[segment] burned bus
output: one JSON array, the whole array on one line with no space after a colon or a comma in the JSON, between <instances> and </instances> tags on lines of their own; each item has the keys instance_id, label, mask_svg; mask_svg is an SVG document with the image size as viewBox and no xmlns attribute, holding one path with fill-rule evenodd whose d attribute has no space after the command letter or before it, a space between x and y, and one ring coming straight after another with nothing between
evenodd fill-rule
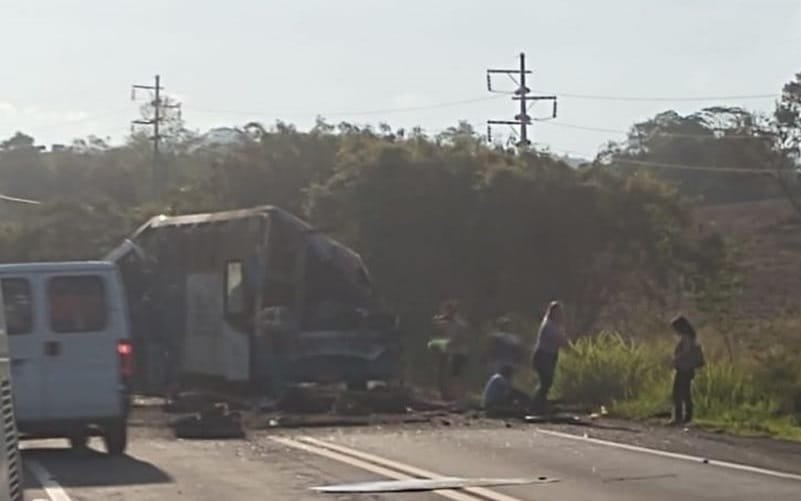
<instances>
[{"instance_id":1,"label":"burned bus","mask_svg":"<svg viewBox=\"0 0 801 501\"><path fill-rule=\"evenodd\" d=\"M289 213L272 205L248 209L204 214L153 217L105 258L119 266L126 288L132 319L140 385L151 388L186 380L207 379L259 388L266 393L280 390L286 383L309 382L346 382L350 388L364 387L371 380L387 381L394 378L399 367L399 346L397 318L389 313L375 293L361 256Z\"/></svg>"}]
</instances>

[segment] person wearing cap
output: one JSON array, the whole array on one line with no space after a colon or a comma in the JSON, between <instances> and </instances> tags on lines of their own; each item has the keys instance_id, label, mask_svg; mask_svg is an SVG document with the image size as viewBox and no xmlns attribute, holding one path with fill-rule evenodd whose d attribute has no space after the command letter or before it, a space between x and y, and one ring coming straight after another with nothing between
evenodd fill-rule
<instances>
[{"instance_id":1,"label":"person wearing cap","mask_svg":"<svg viewBox=\"0 0 801 501\"><path fill-rule=\"evenodd\" d=\"M703 350L698 343L695 329L686 317L680 315L671 320L671 326L680 338L674 352L674 366L675 370L672 397L673 395L674 409L671 424L683 424L691 422L693 418L692 383L696 371L705 365Z\"/></svg>"},{"instance_id":2,"label":"person wearing cap","mask_svg":"<svg viewBox=\"0 0 801 501\"><path fill-rule=\"evenodd\" d=\"M538 376L539 381L537 389L532 401L531 410L537 412L545 410L547 402L547 396L553 383L560 349L567 345L568 341L564 333L564 311L561 303L553 300L549 305L538 332L538 336L532 359L532 365Z\"/></svg>"}]
</instances>

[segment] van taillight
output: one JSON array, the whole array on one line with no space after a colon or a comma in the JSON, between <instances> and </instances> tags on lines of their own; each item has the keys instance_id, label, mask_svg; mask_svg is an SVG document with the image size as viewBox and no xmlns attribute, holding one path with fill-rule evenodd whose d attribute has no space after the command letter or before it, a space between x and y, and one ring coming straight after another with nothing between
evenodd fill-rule
<instances>
[{"instance_id":1,"label":"van taillight","mask_svg":"<svg viewBox=\"0 0 801 501\"><path fill-rule=\"evenodd\" d=\"M133 347L131 343L127 341L121 340L117 342L117 352L119 359L119 364L120 374L123 378L127 378L131 376L133 372Z\"/></svg>"}]
</instances>

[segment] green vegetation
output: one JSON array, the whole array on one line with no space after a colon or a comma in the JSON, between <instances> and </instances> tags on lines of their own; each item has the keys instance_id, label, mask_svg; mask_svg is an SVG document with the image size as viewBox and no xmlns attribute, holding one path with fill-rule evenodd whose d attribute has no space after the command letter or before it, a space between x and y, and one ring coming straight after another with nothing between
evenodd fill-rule
<instances>
[{"instance_id":1,"label":"green vegetation","mask_svg":"<svg viewBox=\"0 0 801 501\"><path fill-rule=\"evenodd\" d=\"M580 402L597 406L606 405L614 415L643 419L668 416L671 407L672 372L669 364L671 348L668 342L649 343L628 341L618 334L604 332L597 336L578 340L562 357L554 389L557 396L569 402ZM798 376L798 368L787 359L783 364L732 363L724 359L712 361L698 372L693 384L694 399L698 424L708 428L719 429L745 434L764 435L801 439L801 401L797 400L801 390L801 380Z\"/></svg>"},{"instance_id":2,"label":"green vegetation","mask_svg":"<svg viewBox=\"0 0 801 501\"><path fill-rule=\"evenodd\" d=\"M739 108L709 108L684 116L668 111L633 127L627 141L608 145L595 160L575 169L544 151L517 151L487 143L465 122L432 137L422 131L328 123L321 119L307 132L285 123L243 125L224 143L215 143L172 122L166 129L159 168L165 171L162 197L154 197L151 144L144 135L134 135L119 147L92 136L55 151L44 151L22 132L0 143L0 194L44 202L38 206L0 201L0 262L98 258L153 214L209 211L273 204L299 214L362 253L379 290L402 318L409 379L428 382L432 372L425 349L431 315L443 299L460 298L473 325L479 326L504 313L535 324L548 300L559 297L567 306L570 332L583 336L563 358L557 389L564 398L590 404L612 403L618 413L641 417L664 409L671 377L665 362L671 343L643 335L681 309L702 320L712 362L695 383L699 418L741 428L778 427L790 423L801 407L801 338L798 334L799 309L788 309L769 319L742 318L740 296L749 285L739 245L699 216L699 206L783 196L801 213L797 164L801 131L801 75L787 85L774 117L757 116ZM768 283L759 296L785 300L798 290L772 291ZM483 346L478 328L473 346ZM623 333L591 335L604 329ZM794 250L779 248L781 257Z\"/></svg>"}]
</instances>

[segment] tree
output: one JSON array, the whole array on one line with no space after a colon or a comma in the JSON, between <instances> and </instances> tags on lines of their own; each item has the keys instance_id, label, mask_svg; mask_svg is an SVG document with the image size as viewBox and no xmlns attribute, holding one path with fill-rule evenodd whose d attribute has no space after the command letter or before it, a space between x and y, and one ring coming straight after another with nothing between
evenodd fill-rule
<instances>
[{"instance_id":1,"label":"tree","mask_svg":"<svg viewBox=\"0 0 801 501\"><path fill-rule=\"evenodd\" d=\"M785 196L797 214L801 217L801 183L799 183L799 161L801 161L801 73L797 73L794 79L783 86L782 96L776 107L773 117L773 129L776 149L783 155L782 160L775 163L776 178Z\"/></svg>"},{"instance_id":2,"label":"tree","mask_svg":"<svg viewBox=\"0 0 801 501\"><path fill-rule=\"evenodd\" d=\"M601 154L599 159L627 172L647 171L660 178L675 184L683 194L698 198L705 203L729 203L767 198L778 194L773 178L775 165L783 161L783 154L775 149L766 132L766 121L743 109L734 107L711 107L683 116L673 111L662 112L649 120L634 125L629 133L627 141L621 144L611 144ZM755 170L764 172L748 172Z\"/></svg>"}]
</instances>

